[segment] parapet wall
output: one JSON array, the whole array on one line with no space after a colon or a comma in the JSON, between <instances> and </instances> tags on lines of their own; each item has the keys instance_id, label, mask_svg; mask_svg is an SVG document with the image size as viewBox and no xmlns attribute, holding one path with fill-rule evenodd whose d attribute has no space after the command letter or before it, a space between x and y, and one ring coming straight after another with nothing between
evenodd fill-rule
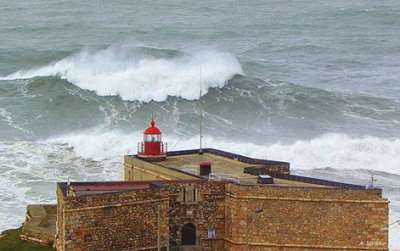
<instances>
[{"instance_id":1,"label":"parapet wall","mask_svg":"<svg viewBox=\"0 0 400 251\"><path fill-rule=\"evenodd\" d=\"M201 178L194 175L189 174L176 169L169 168L157 165L157 163L151 163L140 159L135 156L126 155L124 158L124 180L127 181L150 180L173 180L186 179Z\"/></svg>"}]
</instances>

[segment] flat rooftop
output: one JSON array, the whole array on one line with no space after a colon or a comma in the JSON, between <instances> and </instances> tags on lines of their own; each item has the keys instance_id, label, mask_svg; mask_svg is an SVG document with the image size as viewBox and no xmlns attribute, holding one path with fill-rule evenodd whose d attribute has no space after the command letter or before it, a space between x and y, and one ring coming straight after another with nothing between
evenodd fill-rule
<instances>
[{"instance_id":1,"label":"flat rooftop","mask_svg":"<svg viewBox=\"0 0 400 251\"><path fill-rule=\"evenodd\" d=\"M239 158L230 158L206 152L201 155L197 154L187 154L171 156L168 156L166 160L156 162L156 164L165 167L177 169L184 172L190 173L195 175L199 175L199 162L210 162L211 164L212 175L213 179L219 179L226 180L246 185L256 185L257 183L258 175L254 175L249 173L244 173L244 169L249 167L260 168L265 166L265 164L257 164L245 163L237 159ZM305 182L294 181L277 178L273 178L273 184L268 185L283 186L319 187L324 185L313 184Z\"/></svg>"},{"instance_id":2,"label":"flat rooftop","mask_svg":"<svg viewBox=\"0 0 400 251\"><path fill-rule=\"evenodd\" d=\"M256 183L256 177L254 175L243 173L243 168L251 166L262 166L258 164L250 165L246 163L241 162L236 159L232 159L216 155L209 153L204 153L203 155L195 154L188 154L172 156L168 156L166 160L156 162L156 164L166 167L178 169L184 172L190 173L195 175L199 175L199 162L211 162L211 169L213 174L227 175L230 174L233 178L235 177L246 183Z\"/></svg>"},{"instance_id":3,"label":"flat rooftop","mask_svg":"<svg viewBox=\"0 0 400 251\"><path fill-rule=\"evenodd\" d=\"M157 166L191 174L194 178L218 180L238 183L244 185L257 185L257 180L259 175L269 175L273 180L273 184L264 184L262 185L279 186L308 187L323 187L361 189L365 189L365 187L361 186L313 178L293 175L290 174L290 164L285 162L252 158L245 156L210 148L205 148L202 155L199 154L199 149L195 149L179 151L168 152L165 160L153 162L147 161ZM199 162L211 162L211 176L200 176L199 171ZM133 158L139 158L135 155L132 155Z\"/></svg>"}]
</instances>

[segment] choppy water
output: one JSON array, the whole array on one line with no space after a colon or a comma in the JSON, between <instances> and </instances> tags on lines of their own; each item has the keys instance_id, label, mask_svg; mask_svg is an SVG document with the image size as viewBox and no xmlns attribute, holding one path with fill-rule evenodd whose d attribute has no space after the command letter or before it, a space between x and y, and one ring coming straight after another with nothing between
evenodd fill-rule
<instances>
[{"instance_id":1,"label":"choppy water","mask_svg":"<svg viewBox=\"0 0 400 251\"><path fill-rule=\"evenodd\" d=\"M198 134L196 109L200 86L203 94L201 100L205 115L205 145L256 157L290 161L294 173L366 185L372 174L391 202L390 223L400 219L400 42L400 3L396 1L250 1L185 1L133 3L129 1L42 1L30 3L19 1L0 3L0 200L0 230L19 225L22 221L26 203L55 202L55 181L122 179L122 155L136 152L136 144L153 111L157 122L164 134L164 139L173 150L197 147ZM390 227L391 249L400 248L400 224Z\"/></svg>"}]
</instances>

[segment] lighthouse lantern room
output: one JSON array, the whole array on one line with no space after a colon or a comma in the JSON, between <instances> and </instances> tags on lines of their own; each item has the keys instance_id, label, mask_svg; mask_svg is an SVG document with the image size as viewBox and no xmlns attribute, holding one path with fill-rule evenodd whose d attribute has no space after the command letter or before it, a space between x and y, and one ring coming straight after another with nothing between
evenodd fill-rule
<instances>
[{"instance_id":1,"label":"lighthouse lantern room","mask_svg":"<svg viewBox=\"0 0 400 251\"><path fill-rule=\"evenodd\" d=\"M162 134L160 130L155 126L155 123L153 119L152 119L149 127L144 131L144 135L143 142L138 143L138 157L143 158L154 161L161 160L165 159L166 157L167 148L167 144L162 142L161 135Z\"/></svg>"}]
</instances>

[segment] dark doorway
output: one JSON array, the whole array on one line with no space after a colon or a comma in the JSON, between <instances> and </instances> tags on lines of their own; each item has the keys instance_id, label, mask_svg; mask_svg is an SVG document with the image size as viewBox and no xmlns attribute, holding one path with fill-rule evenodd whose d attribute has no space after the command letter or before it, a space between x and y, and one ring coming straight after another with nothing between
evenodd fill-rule
<instances>
[{"instance_id":1,"label":"dark doorway","mask_svg":"<svg viewBox=\"0 0 400 251\"><path fill-rule=\"evenodd\" d=\"M182 228L182 245L196 245L196 229L193 223L186 223Z\"/></svg>"}]
</instances>

